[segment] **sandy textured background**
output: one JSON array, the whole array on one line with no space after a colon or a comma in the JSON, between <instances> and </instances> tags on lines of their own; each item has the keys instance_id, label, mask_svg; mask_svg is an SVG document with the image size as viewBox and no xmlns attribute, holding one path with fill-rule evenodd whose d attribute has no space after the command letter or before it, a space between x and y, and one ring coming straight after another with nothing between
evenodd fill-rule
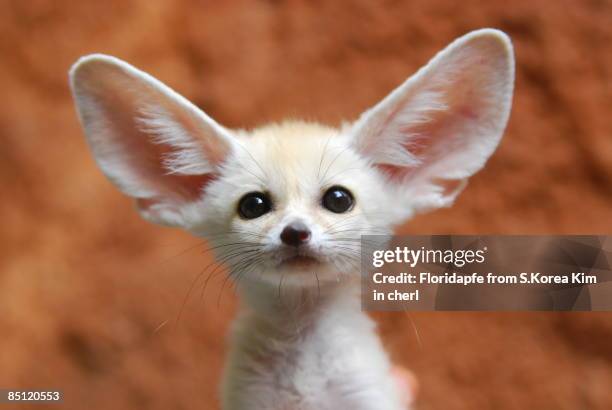
<instances>
[{"instance_id":1,"label":"sandy textured background","mask_svg":"<svg viewBox=\"0 0 612 410\"><path fill-rule=\"evenodd\" d=\"M124 58L168 83L227 126L246 127L292 115L334 123L351 118L383 96L452 39L472 29L489 26L507 30L515 43L518 66L515 104L506 137L485 171L475 177L454 208L419 217L403 228L406 233L610 233L612 229L612 3L608 1L393 1L313 2L95 1L0 0L0 387L64 388L66 409L214 409L228 323L237 305L231 288L226 287L217 306L222 281L212 281L203 298L198 283L176 325L176 320L192 280L208 262L202 244L180 232L148 225L137 217L129 200L121 196L96 169L78 127L66 83L66 71L79 55L103 51ZM396 361L414 369L423 384L418 409L575 410L612 409L612 314L521 314L429 313L377 315L386 343Z\"/></svg>"}]
</instances>

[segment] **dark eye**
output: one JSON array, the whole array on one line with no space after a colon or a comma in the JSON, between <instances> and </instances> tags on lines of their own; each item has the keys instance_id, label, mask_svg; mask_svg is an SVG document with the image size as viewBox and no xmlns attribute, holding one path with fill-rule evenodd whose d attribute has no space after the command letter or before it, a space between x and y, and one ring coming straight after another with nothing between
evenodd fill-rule
<instances>
[{"instance_id":1,"label":"dark eye","mask_svg":"<svg viewBox=\"0 0 612 410\"><path fill-rule=\"evenodd\" d=\"M333 186L327 190L323 196L322 201L322 205L327 209L335 213L343 213L348 211L353 208L354 200L352 195L346 188L339 186Z\"/></svg>"},{"instance_id":2,"label":"dark eye","mask_svg":"<svg viewBox=\"0 0 612 410\"><path fill-rule=\"evenodd\" d=\"M271 202L269 197L267 194L260 192L252 192L243 196L240 200L238 206L238 212L241 217L245 219L255 219L267 213L271 210Z\"/></svg>"}]
</instances>

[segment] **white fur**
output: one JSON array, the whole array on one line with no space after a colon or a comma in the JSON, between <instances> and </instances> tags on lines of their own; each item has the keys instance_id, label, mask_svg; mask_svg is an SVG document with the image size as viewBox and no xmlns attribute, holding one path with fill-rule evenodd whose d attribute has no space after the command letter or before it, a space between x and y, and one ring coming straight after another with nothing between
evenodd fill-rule
<instances>
[{"instance_id":1,"label":"white fur","mask_svg":"<svg viewBox=\"0 0 612 410\"><path fill-rule=\"evenodd\" d=\"M201 145L162 107L153 105L145 106L141 111L141 116L137 119L141 125L142 131L153 136L152 143L170 145L176 149L163 158L163 164L169 173L174 173L184 175L193 175L206 174L214 172L214 168L206 158Z\"/></svg>"},{"instance_id":2,"label":"white fur","mask_svg":"<svg viewBox=\"0 0 612 410\"><path fill-rule=\"evenodd\" d=\"M102 170L125 193L137 199L142 215L154 222L179 226L209 240L239 286L244 305L234 327L223 390L224 410L400 409L405 407L390 373L390 363L377 336L373 322L359 308L359 236L386 233L415 212L450 205L469 177L482 167L499 142L510 111L514 72L512 49L508 37L495 30L479 30L457 40L376 106L364 113L354 124L337 129L300 121L273 124L250 131L225 129L182 97L148 75L113 57L95 55L83 58L71 69L71 83L80 118L93 152ZM318 259L317 266L288 268L282 261L296 251L283 245L278 237L285 225L298 220L309 226L313 238L298 252ZM268 192L274 204L272 212L248 221L237 216L237 204L244 194L255 191ZM355 207L345 214L335 214L320 206L323 193L334 184L350 189L355 199Z\"/></svg>"}]
</instances>

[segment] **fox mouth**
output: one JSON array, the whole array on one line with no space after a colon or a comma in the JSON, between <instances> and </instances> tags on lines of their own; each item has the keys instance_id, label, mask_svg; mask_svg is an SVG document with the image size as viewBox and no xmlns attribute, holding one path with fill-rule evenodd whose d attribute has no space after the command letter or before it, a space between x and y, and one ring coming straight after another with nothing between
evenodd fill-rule
<instances>
[{"instance_id":1,"label":"fox mouth","mask_svg":"<svg viewBox=\"0 0 612 410\"><path fill-rule=\"evenodd\" d=\"M294 254L287 257L282 260L281 261L278 266L281 267L306 268L318 265L322 262L319 259L313 256L307 255L298 254Z\"/></svg>"}]
</instances>

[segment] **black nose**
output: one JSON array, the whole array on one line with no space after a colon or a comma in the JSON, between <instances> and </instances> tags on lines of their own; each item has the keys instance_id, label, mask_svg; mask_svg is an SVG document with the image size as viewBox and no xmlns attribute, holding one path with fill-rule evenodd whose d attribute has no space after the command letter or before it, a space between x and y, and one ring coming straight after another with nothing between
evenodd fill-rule
<instances>
[{"instance_id":1,"label":"black nose","mask_svg":"<svg viewBox=\"0 0 612 410\"><path fill-rule=\"evenodd\" d=\"M283 230L280 235L281 240L284 244L297 247L304 244L308 242L311 236L311 232L308 228L304 223L298 221L288 224Z\"/></svg>"}]
</instances>

